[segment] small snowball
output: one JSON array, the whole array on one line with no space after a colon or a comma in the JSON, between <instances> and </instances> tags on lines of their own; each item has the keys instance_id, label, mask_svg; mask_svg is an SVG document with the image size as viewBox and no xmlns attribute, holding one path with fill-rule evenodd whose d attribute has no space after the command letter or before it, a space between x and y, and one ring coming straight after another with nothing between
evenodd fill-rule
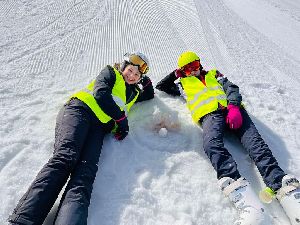
<instances>
[{"instance_id":1,"label":"small snowball","mask_svg":"<svg viewBox=\"0 0 300 225\"><path fill-rule=\"evenodd\" d=\"M164 137L166 137L168 132L168 130L164 127L163 127L159 130L158 134L159 132L159 136Z\"/></svg>"}]
</instances>

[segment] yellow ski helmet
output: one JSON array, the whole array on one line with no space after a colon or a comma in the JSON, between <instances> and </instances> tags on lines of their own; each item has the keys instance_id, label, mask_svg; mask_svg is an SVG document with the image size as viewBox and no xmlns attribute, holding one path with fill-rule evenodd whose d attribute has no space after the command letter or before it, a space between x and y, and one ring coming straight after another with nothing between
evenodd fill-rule
<instances>
[{"instance_id":1,"label":"yellow ski helmet","mask_svg":"<svg viewBox=\"0 0 300 225\"><path fill-rule=\"evenodd\" d=\"M180 69L184 67L186 65L194 61L199 60L200 62L200 59L198 55L194 52L190 51L187 51L183 53L179 56L178 61L178 66Z\"/></svg>"}]
</instances>

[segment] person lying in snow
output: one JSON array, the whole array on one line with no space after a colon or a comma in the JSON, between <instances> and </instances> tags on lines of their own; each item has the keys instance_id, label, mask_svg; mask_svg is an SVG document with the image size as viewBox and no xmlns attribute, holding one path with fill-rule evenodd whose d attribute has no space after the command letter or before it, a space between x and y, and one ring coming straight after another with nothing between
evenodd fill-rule
<instances>
[{"instance_id":1,"label":"person lying in snow","mask_svg":"<svg viewBox=\"0 0 300 225\"><path fill-rule=\"evenodd\" d=\"M90 83L85 89L74 94L67 103L63 106L58 115L55 131L55 139L54 152L52 157L41 170L31 185L28 190L20 200L9 219L10 224L27 225L41 225L55 202L60 192L70 176L70 179L62 196L54 224L62 225L82 225L87 224L88 210L94 181L98 167L98 163L102 147L104 136L114 130L116 140L122 140L127 136L129 129L127 117L127 113L134 103L151 99L154 97L154 90L150 79L145 74L149 71L148 60L145 55L139 52L126 53L124 60L121 64L117 64L113 67L109 65L102 70L95 80ZM138 84L141 84L142 88L139 88Z\"/></svg>"},{"instance_id":2,"label":"person lying in snow","mask_svg":"<svg viewBox=\"0 0 300 225\"><path fill-rule=\"evenodd\" d=\"M288 175L281 169L268 146L262 138L244 107L242 103L242 97L239 91L239 87L231 82L222 74L216 70L205 71L201 65L199 56L195 52L187 51L180 55L178 59L178 68L161 80L156 86L158 90L163 91L171 95L176 96L183 95L186 100L187 106L191 113L192 117L195 122L200 124L203 130L203 148L217 173L218 183L221 189L229 198L240 212L240 217L237 222L238 224L265 225L271 224L269 216L265 215L263 206L245 178L241 176L237 168L237 165L232 156L224 146L223 139L224 135L224 131L228 129L236 135L255 163L267 187L261 196L276 197L282 205L293 224L300 224L300 189L299 182L293 175ZM179 83L174 82L179 79Z\"/></svg>"}]
</instances>

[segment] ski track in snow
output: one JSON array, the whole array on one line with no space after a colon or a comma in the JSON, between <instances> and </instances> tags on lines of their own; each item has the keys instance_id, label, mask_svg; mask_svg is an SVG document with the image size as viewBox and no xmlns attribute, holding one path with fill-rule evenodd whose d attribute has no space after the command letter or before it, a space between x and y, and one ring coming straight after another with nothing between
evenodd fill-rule
<instances>
[{"instance_id":1,"label":"ski track in snow","mask_svg":"<svg viewBox=\"0 0 300 225\"><path fill-rule=\"evenodd\" d=\"M300 158L297 153L300 146L299 105L299 74L300 68L299 53L293 47L292 38L299 37L300 4L289 0L281 1L263 0L262 4L245 1L243 7L231 0L148 1L90 0L40 1L5 1L0 1L0 29L2 36L0 43L0 148L0 196L2 203L0 210L0 223L4 224L8 216L39 170L52 154L55 120L58 110L73 92L85 86L105 65L120 61L125 51L140 50L150 57L151 65L150 74L154 84L176 67L177 56L188 49L198 52L206 69L217 68L240 87L248 111L282 167L300 178ZM216 176L202 148L201 129L193 123L182 99L171 97L157 91L155 99L142 103L132 110L130 117L130 134L121 144L109 136L105 139L89 212L88 225L171 224L177 225L222 224L232 224L237 215L235 210L216 185ZM225 144L236 159L241 173L250 181L257 192L264 186L257 170L245 152L234 138L228 135ZM276 23L291 32L289 41L283 43L284 35L273 37L277 30L263 29L243 16L243 10L254 15L268 11L270 15L284 15L267 19L265 23ZM267 206L275 225L290 224L277 202ZM161 124L170 129L166 138L158 136L158 128ZM57 203L44 224L51 224Z\"/></svg>"}]
</instances>

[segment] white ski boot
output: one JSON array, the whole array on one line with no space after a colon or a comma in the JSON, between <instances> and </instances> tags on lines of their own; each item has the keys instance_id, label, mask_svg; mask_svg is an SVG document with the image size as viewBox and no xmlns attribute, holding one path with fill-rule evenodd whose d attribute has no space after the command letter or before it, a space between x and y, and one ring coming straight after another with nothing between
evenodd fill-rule
<instances>
[{"instance_id":1,"label":"white ski boot","mask_svg":"<svg viewBox=\"0 0 300 225\"><path fill-rule=\"evenodd\" d=\"M249 182L244 178L242 177L235 181L234 179L228 177L224 177L219 180L219 185L224 194L229 197L229 198L233 203L239 212L239 219L233 224L238 225L272 225L271 219L266 213L264 207L252 189Z\"/></svg>"},{"instance_id":2,"label":"white ski boot","mask_svg":"<svg viewBox=\"0 0 300 225\"><path fill-rule=\"evenodd\" d=\"M290 220L292 224L293 225L300 225L300 184L299 182L294 176L290 175L285 175L282 180L282 186L277 192L276 197L279 201L286 213Z\"/></svg>"}]
</instances>

